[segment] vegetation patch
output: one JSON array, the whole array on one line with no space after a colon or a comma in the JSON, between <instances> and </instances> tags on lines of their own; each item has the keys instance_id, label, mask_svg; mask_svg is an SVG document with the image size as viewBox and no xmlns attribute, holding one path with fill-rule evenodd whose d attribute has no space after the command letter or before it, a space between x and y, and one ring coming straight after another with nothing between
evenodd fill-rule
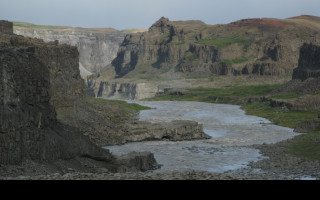
<instances>
[{"instance_id":1,"label":"vegetation patch","mask_svg":"<svg viewBox=\"0 0 320 200\"><path fill-rule=\"evenodd\" d=\"M52 29L63 29L68 28L63 26L46 25L36 25L31 23L23 22L14 22L16 21L12 22L13 24L13 26L21 27L32 28L37 28Z\"/></svg>"},{"instance_id":2,"label":"vegetation patch","mask_svg":"<svg viewBox=\"0 0 320 200\"><path fill-rule=\"evenodd\" d=\"M249 42L244 39L240 37L221 37L221 38L203 39L197 41L196 43L198 44L213 45L217 47L219 49L221 49L236 43L242 45L247 48L250 44Z\"/></svg>"},{"instance_id":3,"label":"vegetation patch","mask_svg":"<svg viewBox=\"0 0 320 200\"><path fill-rule=\"evenodd\" d=\"M302 96L302 94L292 93L283 93L279 94L271 95L270 98L277 99L285 99L300 98L298 97Z\"/></svg>"},{"instance_id":4,"label":"vegetation patch","mask_svg":"<svg viewBox=\"0 0 320 200\"><path fill-rule=\"evenodd\" d=\"M133 103L127 103L126 101L118 100L114 100L99 98L87 98L85 99L89 102L94 102L110 104L114 106L116 106L122 109L126 115L130 115L135 114L142 110L147 110L152 108L148 107Z\"/></svg>"},{"instance_id":5,"label":"vegetation patch","mask_svg":"<svg viewBox=\"0 0 320 200\"><path fill-rule=\"evenodd\" d=\"M190 56L185 57L190 61L193 61L198 59L197 55L194 54Z\"/></svg>"},{"instance_id":6,"label":"vegetation patch","mask_svg":"<svg viewBox=\"0 0 320 200\"><path fill-rule=\"evenodd\" d=\"M315 131L307 134L300 135L296 137L296 139L294 143L289 145L289 153L295 156L303 158L309 160L316 160L320 161L320 131Z\"/></svg>"},{"instance_id":7,"label":"vegetation patch","mask_svg":"<svg viewBox=\"0 0 320 200\"><path fill-rule=\"evenodd\" d=\"M268 119L274 123L278 125L287 127L292 128L294 128L299 124L307 120L317 118L318 112L316 111L308 111L288 110L277 107L271 107L268 102L256 102L254 103L248 104L244 106L243 107L243 108L246 112L249 115L253 115L261 117Z\"/></svg>"},{"instance_id":8,"label":"vegetation patch","mask_svg":"<svg viewBox=\"0 0 320 200\"><path fill-rule=\"evenodd\" d=\"M234 64L242 63L248 61L248 58L244 57L238 57L240 58L231 59L233 60L226 59L222 60L222 63L226 64L228 66L232 66Z\"/></svg>"},{"instance_id":9,"label":"vegetation patch","mask_svg":"<svg viewBox=\"0 0 320 200\"><path fill-rule=\"evenodd\" d=\"M185 41L181 41L179 42L171 42L167 44L169 45L181 45L185 44Z\"/></svg>"},{"instance_id":10,"label":"vegetation patch","mask_svg":"<svg viewBox=\"0 0 320 200\"><path fill-rule=\"evenodd\" d=\"M203 88L201 87L188 89L187 93L183 95L172 95L168 94L163 96L155 97L147 100L158 100L181 101L195 101L217 103L231 103L231 99L242 98L246 98L256 96L264 96L266 95L275 89L279 87L279 84L272 85L268 85L246 86L242 86L226 88Z\"/></svg>"}]
</instances>

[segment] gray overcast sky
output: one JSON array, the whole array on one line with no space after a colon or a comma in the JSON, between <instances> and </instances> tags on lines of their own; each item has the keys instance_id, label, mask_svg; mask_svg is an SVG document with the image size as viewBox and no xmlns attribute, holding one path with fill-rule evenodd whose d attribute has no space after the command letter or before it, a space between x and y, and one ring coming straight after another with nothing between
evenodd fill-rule
<instances>
[{"instance_id":1,"label":"gray overcast sky","mask_svg":"<svg viewBox=\"0 0 320 200\"><path fill-rule=\"evenodd\" d=\"M77 27L111 27L120 30L128 28L148 28L162 16L168 17L171 21L193 19L202 21L208 24L223 24L232 22L241 19L267 17L283 19L304 14L320 16L320 0L218 0L123 0L0 0L0 19L12 21L21 21L44 25L60 25Z\"/></svg>"}]
</instances>

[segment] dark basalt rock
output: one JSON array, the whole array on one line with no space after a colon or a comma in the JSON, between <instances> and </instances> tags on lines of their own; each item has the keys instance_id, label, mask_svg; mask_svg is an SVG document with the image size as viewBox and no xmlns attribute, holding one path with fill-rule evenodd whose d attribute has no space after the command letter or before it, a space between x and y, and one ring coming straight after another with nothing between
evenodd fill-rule
<instances>
[{"instance_id":1,"label":"dark basalt rock","mask_svg":"<svg viewBox=\"0 0 320 200\"><path fill-rule=\"evenodd\" d=\"M79 65L79 54L77 48L67 45L59 45L57 42L45 43L41 40L26 38L12 34L12 26L5 22L0 21L0 118L0 165L20 164L28 160L39 162L52 162L59 159L68 160L78 157L88 158L92 160L104 162L104 167L114 171L118 171L125 166L135 170L144 170L153 169L155 161L151 164L148 164L150 159L143 159L147 155L137 155L133 158L140 162L131 162L131 157L127 162L122 159L119 161L106 149L104 149L91 142L88 137L83 134L77 126L70 126L65 119L70 118L76 122L77 109L78 105L87 104L84 100L85 94L85 87L84 80L80 78Z\"/></svg>"},{"instance_id":2,"label":"dark basalt rock","mask_svg":"<svg viewBox=\"0 0 320 200\"><path fill-rule=\"evenodd\" d=\"M319 78L320 76L320 46L318 45L313 44L309 43L311 44L305 44L301 47L298 68L294 69L292 79L299 79L303 81L309 78Z\"/></svg>"}]
</instances>

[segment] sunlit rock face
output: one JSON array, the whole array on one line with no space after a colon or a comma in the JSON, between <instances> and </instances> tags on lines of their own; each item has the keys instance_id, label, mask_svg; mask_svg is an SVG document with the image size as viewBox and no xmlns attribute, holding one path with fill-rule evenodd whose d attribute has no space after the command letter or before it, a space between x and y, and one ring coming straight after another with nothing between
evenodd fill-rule
<instances>
[{"instance_id":1,"label":"sunlit rock face","mask_svg":"<svg viewBox=\"0 0 320 200\"><path fill-rule=\"evenodd\" d=\"M37 38L42 39L46 42L54 41L58 40L60 44L66 44L78 47L79 55L79 64L81 76L84 77L93 73L101 72L100 70L110 64L112 60L116 57L119 46L123 39L126 33L112 29L96 29L74 28L69 27L52 29L38 28L30 28L14 26L14 33L20 35L27 37Z\"/></svg>"}]
</instances>

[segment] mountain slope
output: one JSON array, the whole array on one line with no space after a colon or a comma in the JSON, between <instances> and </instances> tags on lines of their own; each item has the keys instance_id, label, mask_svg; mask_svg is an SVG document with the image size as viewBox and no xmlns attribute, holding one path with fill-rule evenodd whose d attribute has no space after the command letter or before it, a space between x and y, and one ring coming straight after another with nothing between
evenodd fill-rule
<instances>
[{"instance_id":1,"label":"mountain slope","mask_svg":"<svg viewBox=\"0 0 320 200\"><path fill-rule=\"evenodd\" d=\"M147 32L127 35L119 48L116 58L112 61L117 77L125 77L154 76L156 75L166 77L173 74L184 77L189 76L197 76L195 77L207 76L211 74L222 75L246 75L250 74L264 76L282 76L291 77L293 68L297 67L299 54L299 49L303 43L313 42L319 40L319 17L309 16L301 16L282 20L280 19L263 18L259 19L246 19L223 25L208 25L200 21L169 21L169 19L163 17L151 26Z\"/></svg>"}]
</instances>

